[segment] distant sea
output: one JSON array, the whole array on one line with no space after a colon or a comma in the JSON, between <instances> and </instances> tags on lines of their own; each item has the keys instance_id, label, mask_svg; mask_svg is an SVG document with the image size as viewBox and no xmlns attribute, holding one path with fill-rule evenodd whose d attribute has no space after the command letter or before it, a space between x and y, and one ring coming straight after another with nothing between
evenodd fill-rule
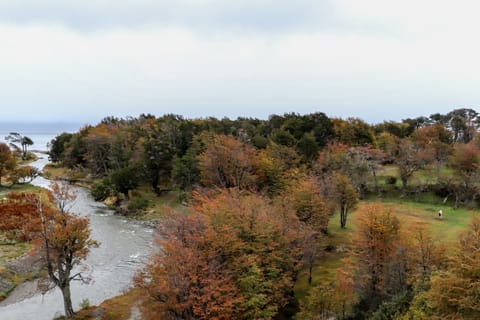
<instances>
[{"instance_id":1,"label":"distant sea","mask_svg":"<svg viewBox=\"0 0 480 320\"><path fill-rule=\"evenodd\" d=\"M58 135L64 132L68 132L72 133L77 132L82 125L81 124L63 123L43 123L39 124L31 123L0 123L0 142L6 142L5 137L9 135L10 132L16 132L24 136L31 138L35 145L29 147L29 150L47 151L48 149L47 144Z\"/></svg>"}]
</instances>

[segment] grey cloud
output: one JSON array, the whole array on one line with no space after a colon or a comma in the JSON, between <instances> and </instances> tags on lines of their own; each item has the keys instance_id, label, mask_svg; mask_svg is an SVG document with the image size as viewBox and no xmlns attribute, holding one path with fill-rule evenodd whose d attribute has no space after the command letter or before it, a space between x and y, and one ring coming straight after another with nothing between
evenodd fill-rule
<instances>
[{"instance_id":1,"label":"grey cloud","mask_svg":"<svg viewBox=\"0 0 480 320\"><path fill-rule=\"evenodd\" d=\"M48 0L44 1L30 0L11 1L0 0L0 22L18 24L29 24L42 23L61 24L77 30L93 30L116 27L121 28L133 28L147 25L174 26L183 26L194 29L239 30L268 31L277 31L308 28L324 28L333 23L335 13L329 0L297 0L293 1L275 0L205 0L201 1L191 0L115 0L86 0L82 1Z\"/></svg>"}]
</instances>

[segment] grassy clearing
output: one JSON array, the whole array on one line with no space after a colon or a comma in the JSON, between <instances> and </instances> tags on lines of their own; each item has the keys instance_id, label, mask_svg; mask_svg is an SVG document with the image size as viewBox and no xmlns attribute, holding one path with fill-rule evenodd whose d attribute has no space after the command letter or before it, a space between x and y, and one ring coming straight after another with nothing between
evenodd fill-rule
<instances>
[{"instance_id":1,"label":"grassy clearing","mask_svg":"<svg viewBox=\"0 0 480 320\"><path fill-rule=\"evenodd\" d=\"M10 187L0 186L0 195L4 195L13 192L35 192L33 193L39 192L42 188L30 185L31 184L17 184Z\"/></svg>"},{"instance_id":2,"label":"grassy clearing","mask_svg":"<svg viewBox=\"0 0 480 320\"><path fill-rule=\"evenodd\" d=\"M143 185L135 190L131 195L130 200L131 203L139 200L140 199L146 200L148 204L141 214L133 215L134 218L147 221L154 220L158 220L164 216L168 212L172 210L182 213L186 213L189 209L182 204L182 191L169 191L159 196L149 190L149 186Z\"/></svg>"},{"instance_id":3,"label":"grassy clearing","mask_svg":"<svg viewBox=\"0 0 480 320\"><path fill-rule=\"evenodd\" d=\"M63 167L57 164L49 163L44 167L43 172L43 176L48 179L64 179L78 181L82 182L86 182L86 178L87 174L84 170L68 169L70 168Z\"/></svg>"},{"instance_id":4,"label":"grassy clearing","mask_svg":"<svg viewBox=\"0 0 480 320\"><path fill-rule=\"evenodd\" d=\"M440 244L444 244L451 248L457 243L459 236L469 223L473 214L478 214L471 210L463 209L455 209L450 206L440 205L436 203L420 203L407 200L389 198L387 199L374 199L383 203L386 207L391 209L394 215L400 220L403 229L407 229L415 225L424 224L427 226L435 240ZM349 215L346 229L341 229L339 223L339 215L335 215L331 218L328 229L329 235L323 238L321 244L323 248L334 248L329 252L325 252L323 256L313 270L313 276L312 287L308 286L308 274L306 270L302 271L296 284L295 290L295 294L298 300L302 302L308 294L309 290L317 284L327 284L335 280L336 271L342 264L341 260L347 256L348 249L351 245L351 240L356 230L357 216L357 211ZM438 209L443 209L443 219L438 218ZM359 208L366 202L360 203Z\"/></svg>"},{"instance_id":5,"label":"grassy clearing","mask_svg":"<svg viewBox=\"0 0 480 320\"><path fill-rule=\"evenodd\" d=\"M107 300L103 302L100 306L96 307L91 307L78 311L76 315L73 319L77 320L100 319L95 316L95 310L99 309L103 309L101 319L106 320L128 320L130 317L132 308L139 305L139 301L142 301L142 295L140 289L132 289L124 294Z\"/></svg>"},{"instance_id":6,"label":"grassy clearing","mask_svg":"<svg viewBox=\"0 0 480 320\"><path fill-rule=\"evenodd\" d=\"M328 284L334 281L336 276L336 271L342 264L342 259L346 257L348 248L350 247L350 240L355 232L356 228L356 217L355 212L348 216L347 226L346 229L341 229L340 224L340 217L338 213L331 217L328 228L328 235L322 238L320 246L323 248L333 248L329 251L325 251L312 271L312 282L311 287L308 283L308 271L304 270L301 272L295 286L295 295L300 302L304 301L310 289L319 284Z\"/></svg>"},{"instance_id":7,"label":"grassy clearing","mask_svg":"<svg viewBox=\"0 0 480 320\"><path fill-rule=\"evenodd\" d=\"M17 258L21 256L29 251L31 247L31 245L27 243L9 241L1 238L0 243L0 266L4 266L8 262Z\"/></svg>"}]
</instances>

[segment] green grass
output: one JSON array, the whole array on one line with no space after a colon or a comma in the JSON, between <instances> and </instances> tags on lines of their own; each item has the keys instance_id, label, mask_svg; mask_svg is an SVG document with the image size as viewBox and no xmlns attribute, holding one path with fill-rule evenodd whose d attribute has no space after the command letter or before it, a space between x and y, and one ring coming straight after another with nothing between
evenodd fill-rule
<instances>
[{"instance_id":1,"label":"green grass","mask_svg":"<svg viewBox=\"0 0 480 320\"><path fill-rule=\"evenodd\" d=\"M442 205L435 203L419 203L411 200L390 198L383 199L370 199L359 204L359 209L365 202L378 201L384 203L386 207L390 208L394 214L399 220L403 229L406 230L418 224L425 224L428 228L431 234L438 244L443 244L452 249L458 241L460 235L469 223L474 212L467 209L455 209L451 206ZM312 273L312 286L308 286L308 273L304 269L300 274L295 287L295 295L300 302L304 300L311 288L318 284L327 284L335 280L336 271L342 264L341 260L347 256L346 249L350 248L352 236L355 234L357 221L357 211L349 214L346 229L341 229L339 223L339 215L337 214L332 217L329 223L328 230L329 234L323 238L321 244L324 248L328 246L335 248L330 252L326 252L319 260ZM438 210L443 209L443 219L438 218Z\"/></svg>"},{"instance_id":2,"label":"green grass","mask_svg":"<svg viewBox=\"0 0 480 320\"><path fill-rule=\"evenodd\" d=\"M43 189L42 188L34 186L30 184L17 184L11 187L0 186L0 195L3 194L7 194L11 192L38 192Z\"/></svg>"},{"instance_id":3,"label":"green grass","mask_svg":"<svg viewBox=\"0 0 480 320\"><path fill-rule=\"evenodd\" d=\"M17 258L21 256L29 251L31 247L29 244L21 242L17 243L16 242L12 242L2 241L0 244L0 266L4 266L5 264L6 263Z\"/></svg>"},{"instance_id":4,"label":"green grass","mask_svg":"<svg viewBox=\"0 0 480 320\"><path fill-rule=\"evenodd\" d=\"M174 210L181 213L185 213L189 210L186 206L182 205L182 192L174 190L173 191L169 191L159 196L152 192L148 185L142 185L132 192L130 199L131 201L137 198L142 198L148 200L148 207L143 214L132 216L137 219L149 221L150 220L158 220L163 216L170 210Z\"/></svg>"},{"instance_id":5,"label":"green grass","mask_svg":"<svg viewBox=\"0 0 480 320\"><path fill-rule=\"evenodd\" d=\"M327 284L333 282L335 279L337 270L342 264L341 259L347 256L346 250L350 247L350 240L356 229L356 216L354 212L348 216L347 225L346 229L341 229L340 224L340 218L339 214L336 214L331 217L328 228L328 234L322 238L320 246L323 248L330 247L334 249L329 252L325 251L319 261L312 270L312 282L311 287L308 283L308 271L304 270L300 273L294 289L296 298L300 301L304 300L308 294L309 290L319 284Z\"/></svg>"},{"instance_id":6,"label":"green grass","mask_svg":"<svg viewBox=\"0 0 480 320\"><path fill-rule=\"evenodd\" d=\"M104 314L101 319L110 320L126 320L130 319L132 307L136 306L141 309L141 304L144 298L144 294L141 290L137 289L131 289L123 294L109 299L102 302L99 307L104 309ZM99 319L92 316L92 311L97 308L93 306L82 310L79 310L73 319L78 320ZM78 306L74 306L75 308Z\"/></svg>"}]
</instances>

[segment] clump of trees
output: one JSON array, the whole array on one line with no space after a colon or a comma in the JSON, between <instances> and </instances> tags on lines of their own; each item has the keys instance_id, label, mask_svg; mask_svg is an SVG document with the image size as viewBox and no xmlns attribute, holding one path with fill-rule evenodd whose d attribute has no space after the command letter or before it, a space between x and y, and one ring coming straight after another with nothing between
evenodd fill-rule
<instances>
[{"instance_id":1,"label":"clump of trees","mask_svg":"<svg viewBox=\"0 0 480 320\"><path fill-rule=\"evenodd\" d=\"M11 187L17 184L25 184L31 182L39 174L38 169L31 166L25 165L19 165L15 154L8 145L4 143L0 143L0 187Z\"/></svg>"},{"instance_id":2,"label":"clump of trees","mask_svg":"<svg viewBox=\"0 0 480 320\"><path fill-rule=\"evenodd\" d=\"M307 268L312 289L300 313L308 317L370 317L374 319L392 318L417 313L432 316L462 311L458 309L442 310L436 305L425 307L425 298L442 301L436 290L446 287L444 279L460 286L461 270L446 271L441 246L435 243L424 226L406 229L387 207L377 204L364 205L360 200L395 196L416 199L424 194L438 196L440 200L458 206L478 207L480 191L480 145L477 133L480 121L476 110L462 108L448 113L381 123L373 125L356 118L341 119L328 117L321 112L305 115L293 113L271 116L266 120L247 118L230 119L224 118L186 119L176 115L155 116L147 115L127 119L107 118L95 126L87 126L74 134L62 134L51 142L50 158L72 169L79 169L100 180L93 190L96 199L102 200L112 195L127 201L138 186L148 186L156 196L175 189L189 194L189 215L170 215L162 229L161 251L138 279L137 284L145 289L153 306L150 311L150 317L164 316L175 319L214 318L271 319L283 312L288 305L294 305L292 289L300 268ZM333 284L315 287L311 271L325 251L324 245L332 215L338 214L341 229L350 229L349 215L356 209L360 222L355 228L357 236ZM465 315L475 315L470 309ZM0 182L2 174L0 156Z\"/></svg>"},{"instance_id":3,"label":"clump of trees","mask_svg":"<svg viewBox=\"0 0 480 320\"><path fill-rule=\"evenodd\" d=\"M302 225L295 213L287 208L272 204L266 199L253 194L238 194L225 191L213 196L196 195L192 215L174 215L161 228L162 236L160 242L161 251L138 278L137 283L149 293L148 306L153 318L163 317L177 319L272 319L293 301L293 288L299 269L301 258Z\"/></svg>"},{"instance_id":4,"label":"clump of trees","mask_svg":"<svg viewBox=\"0 0 480 320\"><path fill-rule=\"evenodd\" d=\"M26 160L27 158L28 151L28 147L34 144L33 140L29 137L16 132L11 132L7 137L6 135L5 140L9 142L11 147L12 147L17 151L21 152L21 156L22 160Z\"/></svg>"}]
</instances>

